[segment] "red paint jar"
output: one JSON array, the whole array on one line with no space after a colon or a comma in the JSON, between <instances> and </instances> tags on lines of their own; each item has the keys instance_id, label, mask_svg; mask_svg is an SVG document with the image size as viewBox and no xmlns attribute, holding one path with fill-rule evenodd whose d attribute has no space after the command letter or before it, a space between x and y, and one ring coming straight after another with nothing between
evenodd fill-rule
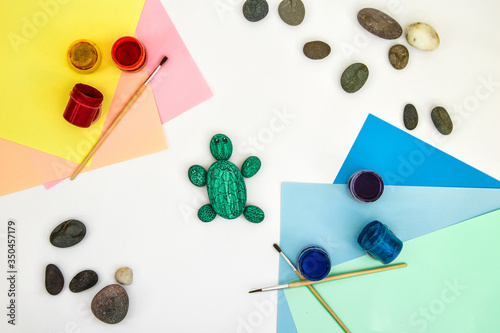
<instances>
[{"instance_id":1,"label":"red paint jar","mask_svg":"<svg viewBox=\"0 0 500 333\"><path fill-rule=\"evenodd\" d=\"M101 114L102 108L103 94L98 90L91 86L79 83L75 85L70 94L70 98L64 112L63 117L70 123L76 126L85 128L89 127L98 120Z\"/></svg>"},{"instance_id":2,"label":"red paint jar","mask_svg":"<svg viewBox=\"0 0 500 333\"><path fill-rule=\"evenodd\" d=\"M129 36L125 36L120 38L113 44L111 52L112 58L115 63L117 67L124 71L133 72L139 71L145 66L147 57L146 49L140 41L133 37Z\"/></svg>"}]
</instances>

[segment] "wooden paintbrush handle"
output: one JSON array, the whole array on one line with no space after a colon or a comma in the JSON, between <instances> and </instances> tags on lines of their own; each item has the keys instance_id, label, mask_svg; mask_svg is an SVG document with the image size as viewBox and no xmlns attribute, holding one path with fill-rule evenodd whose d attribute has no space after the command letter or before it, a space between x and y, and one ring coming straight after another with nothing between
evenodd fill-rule
<instances>
[{"instance_id":1,"label":"wooden paintbrush handle","mask_svg":"<svg viewBox=\"0 0 500 333\"><path fill-rule=\"evenodd\" d=\"M309 289L323 306L330 314L346 333L350 333L350 331L340 319L328 305L324 299L323 299L312 285L306 285Z\"/></svg>"}]
</instances>

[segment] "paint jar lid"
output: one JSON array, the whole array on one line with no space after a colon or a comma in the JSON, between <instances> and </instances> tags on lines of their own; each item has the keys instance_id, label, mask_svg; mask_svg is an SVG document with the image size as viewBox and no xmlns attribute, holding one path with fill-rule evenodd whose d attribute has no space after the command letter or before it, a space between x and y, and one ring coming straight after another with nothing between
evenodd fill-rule
<instances>
[{"instance_id":1,"label":"paint jar lid","mask_svg":"<svg viewBox=\"0 0 500 333\"><path fill-rule=\"evenodd\" d=\"M118 39L113 45L111 51L112 58L115 63L117 67L124 71L131 72L135 72L141 70L145 66L147 58L147 54L145 46L137 39L133 37L129 36L125 36Z\"/></svg>"},{"instance_id":2,"label":"paint jar lid","mask_svg":"<svg viewBox=\"0 0 500 333\"><path fill-rule=\"evenodd\" d=\"M380 175L373 171L369 170L360 170L353 174L350 178L348 182L348 190L350 194L355 200L359 202L366 203L373 202L379 199L383 193L384 189L384 184L382 179Z\"/></svg>"},{"instance_id":3,"label":"paint jar lid","mask_svg":"<svg viewBox=\"0 0 500 333\"><path fill-rule=\"evenodd\" d=\"M301 250L298 255L296 260L298 268L303 277L309 280L314 281L318 281L323 279L329 274L331 267L331 262L330 257L326 250L320 246L314 245L309 245Z\"/></svg>"},{"instance_id":4,"label":"paint jar lid","mask_svg":"<svg viewBox=\"0 0 500 333\"><path fill-rule=\"evenodd\" d=\"M83 40L78 40L72 43L68 49L67 55L67 59L69 64L71 68L77 72L86 74L94 72L100 65L102 57L99 49L96 44L91 41L82 39Z\"/></svg>"}]
</instances>

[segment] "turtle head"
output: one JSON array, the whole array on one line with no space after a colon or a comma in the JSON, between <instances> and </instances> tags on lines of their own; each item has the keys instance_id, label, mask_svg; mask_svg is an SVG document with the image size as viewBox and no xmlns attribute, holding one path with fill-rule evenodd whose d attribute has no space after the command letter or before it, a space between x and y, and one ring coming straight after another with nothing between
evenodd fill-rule
<instances>
[{"instance_id":1,"label":"turtle head","mask_svg":"<svg viewBox=\"0 0 500 333\"><path fill-rule=\"evenodd\" d=\"M211 153L216 160L227 160L231 157L233 149L232 144L230 140L226 135L222 134L217 134L212 137L210 144L210 149Z\"/></svg>"}]
</instances>

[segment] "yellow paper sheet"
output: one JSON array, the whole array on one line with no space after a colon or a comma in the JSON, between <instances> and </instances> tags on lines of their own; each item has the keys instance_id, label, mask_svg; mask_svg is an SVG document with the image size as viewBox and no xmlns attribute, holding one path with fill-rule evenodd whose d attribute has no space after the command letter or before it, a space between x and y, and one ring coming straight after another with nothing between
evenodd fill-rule
<instances>
[{"instance_id":1,"label":"yellow paper sheet","mask_svg":"<svg viewBox=\"0 0 500 333\"><path fill-rule=\"evenodd\" d=\"M4 38L0 39L0 63L4 64L4 72L1 80L2 96L0 100L0 137L78 163L84 158L84 154L74 154L82 150L80 146L91 138L97 139L96 132L101 132L121 72L113 63L110 53L111 47L115 40L122 36L134 34L145 0L129 0L125 3L118 0L27 0L6 5L0 13L1 31ZM77 127L67 122L62 115L69 98L69 93L76 83L90 84L104 94L103 113L99 121L87 129ZM79 39L89 39L97 44L103 56L102 62L98 70L91 74L80 74L71 70L67 63L66 56L67 49L72 42Z\"/></svg>"}]
</instances>

